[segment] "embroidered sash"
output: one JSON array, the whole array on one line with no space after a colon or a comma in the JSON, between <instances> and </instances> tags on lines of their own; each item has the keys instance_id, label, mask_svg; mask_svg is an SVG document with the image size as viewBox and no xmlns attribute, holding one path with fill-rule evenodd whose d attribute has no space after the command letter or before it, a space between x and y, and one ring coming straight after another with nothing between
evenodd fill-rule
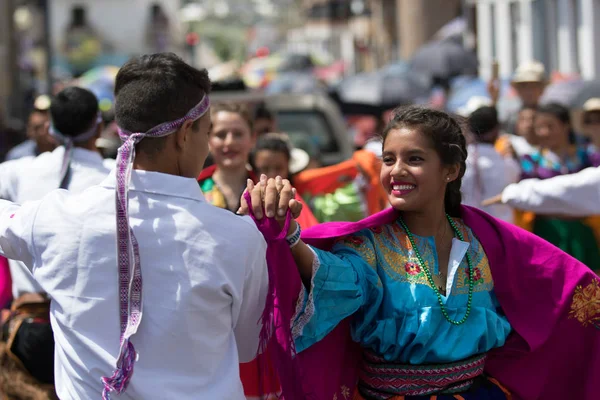
<instances>
[{"instance_id":1,"label":"embroidered sash","mask_svg":"<svg viewBox=\"0 0 600 400\"><path fill-rule=\"evenodd\" d=\"M483 374L486 354L477 355L457 362L445 364L413 365L392 363L365 349L363 353L363 360L359 374L358 390L366 399L385 400L395 395L414 396L437 394L448 394L462 392L469 389L477 377Z\"/></svg>"}]
</instances>

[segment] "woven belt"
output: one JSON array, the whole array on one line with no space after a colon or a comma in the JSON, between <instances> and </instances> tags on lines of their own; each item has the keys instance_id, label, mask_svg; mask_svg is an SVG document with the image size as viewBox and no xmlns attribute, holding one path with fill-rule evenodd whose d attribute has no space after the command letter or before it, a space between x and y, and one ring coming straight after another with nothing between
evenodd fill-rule
<instances>
[{"instance_id":1,"label":"woven belt","mask_svg":"<svg viewBox=\"0 0 600 400\"><path fill-rule=\"evenodd\" d=\"M377 400L384 400L396 395L413 396L436 394L448 394L461 392L469 389L473 383L474 379L483 374L486 354L477 355L461 361L445 364L416 365L400 364L391 363L367 350L363 350L363 362L361 368L358 389L361 395L368 399Z\"/></svg>"}]
</instances>

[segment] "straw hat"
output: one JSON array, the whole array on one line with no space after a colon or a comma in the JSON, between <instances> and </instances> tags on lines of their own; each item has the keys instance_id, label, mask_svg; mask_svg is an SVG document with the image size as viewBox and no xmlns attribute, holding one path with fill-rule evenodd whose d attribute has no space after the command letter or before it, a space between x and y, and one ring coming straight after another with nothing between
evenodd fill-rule
<instances>
[{"instance_id":1,"label":"straw hat","mask_svg":"<svg viewBox=\"0 0 600 400\"><path fill-rule=\"evenodd\" d=\"M584 103L583 107L583 111L586 112L600 111L600 98L590 98Z\"/></svg>"},{"instance_id":2,"label":"straw hat","mask_svg":"<svg viewBox=\"0 0 600 400\"><path fill-rule=\"evenodd\" d=\"M515 72L511 81L513 83L525 83L546 82L546 71L544 66L541 62L537 61L529 61L523 63L518 66Z\"/></svg>"}]
</instances>

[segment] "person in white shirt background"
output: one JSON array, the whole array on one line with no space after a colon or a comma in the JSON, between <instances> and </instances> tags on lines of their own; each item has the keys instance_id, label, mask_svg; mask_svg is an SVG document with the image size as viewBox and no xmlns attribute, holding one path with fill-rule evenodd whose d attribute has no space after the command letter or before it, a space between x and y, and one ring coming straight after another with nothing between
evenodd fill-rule
<instances>
[{"instance_id":1,"label":"person in white shirt background","mask_svg":"<svg viewBox=\"0 0 600 400\"><path fill-rule=\"evenodd\" d=\"M98 121L98 101L90 91L77 87L70 87L58 93L51 103L50 112L52 129L56 132L61 132L62 144L69 138L75 138L70 149L63 145L50 152L43 153L36 157L25 157L0 164L0 198L21 204L27 201L39 200L52 191L61 187L62 174L67 178L62 183L63 188L75 193L79 193L91 186L98 184L104 180L114 166L114 160L104 160L94 144L102 131L102 123ZM21 263L11 262L11 272L13 283L13 296L16 300L21 295L28 292L39 292L41 288L36 284L31 275ZM50 131L50 125L45 128Z\"/></svg>"},{"instance_id":2,"label":"person in white shirt background","mask_svg":"<svg viewBox=\"0 0 600 400\"><path fill-rule=\"evenodd\" d=\"M522 210L534 212L539 214L558 215L569 217L583 217L600 214L600 167L591 167L573 174L559 176L543 180L535 179L526 179L506 187L501 194L486 199L481 206L488 206L502 203Z\"/></svg>"},{"instance_id":3,"label":"person in white shirt background","mask_svg":"<svg viewBox=\"0 0 600 400\"><path fill-rule=\"evenodd\" d=\"M54 150L57 145L56 141L50 136L46 125L49 119L49 110L51 103L51 98L47 95L40 95L35 99L32 110L29 115L26 130L27 140L12 148L6 155L5 161L17 159L30 156L36 156L48 151Z\"/></svg>"},{"instance_id":4,"label":"person in white shirt background","mask_svg":"<svg viewBox=\"0 0 600 400\"><path fill-rule=\"evenodd\" d=\"M535 133L534 124L534 120L536 112L536 108L532 106L524 106L518 111L515 127L515 133L502 135L496 143L496 148L500 150L501 154L506 155L512 155L517 159L534 153L537 149L538 143L538 139Z\"/></svg>"},{"instance_id":5,"label":"person in white shirt background","mask_svg":"<svg viewBox=\"0 0 600 400\"><path fill-rule=\"evenodd\" d=\"M77 87L70 87L57 94L50 104L49 112L50 120L43 129L47 131L45 135L51 135L56 143L62 144L52 151L45 152L37 156L31 156L5 162L0 165L0 198L21 204L27 201L39 200L52 191L60 187L78 193L104 180L110 171L114 161L104 161L94 143L102 131L102 124L99 118L98 100L90 91ZM10 260L9 264L12 283L13 305L15 309L22 304L30 302L35 298L44 305L44 315L36 315L35 323L27 319L12 333L19 345L13 348L13 352L20 360L30 374L42 383L51 384L54 379L53 374L54 346L49 319L49 304L44 299L43 289L35 280L25 265L21 261ZM25 315L26 311L19 308L19 313ZM32 298L31 294L40 294Z\"/></svg>"},{"instance_id":6,"label":"person in white shirt background","mask_svg":"<svg viewBox=\"0 0 600 400\"><path fill-rule=\"evenodd\" d=\"M473 143L468 144L468 156L466 162L466 169L461 189L464 204L480 208L492 215L507 222L513 222L513 210L508 206L501 204L497 204L485 207L481 206L482 201L499 193L508 185L518 181L520 173L519 165L513 158L500 155L493 146L500 132L500 125L496 108L491 106L483 106L474 111L468 118L469 129L473 136Z\"/></svg>"},{"instance_id":7,"label":"person in white shirt background","mask_svg":"<svg viewBox=\"0 0 600 400\"><path fill-rule=\"evenodd\" d=\"M116 169L100 184L77 194L56 190L39 201L18 205L0 200L0 252L7 257L22 260L51 299L51 321L56 343L55 370L56 391L61 400L109 399L115 393L119 399L244 399L238 364L253 359L257 352L261 316L268 286L265 241L251 220L211 206L204 199L196 180L208 153L208 133L211 125L208 96L210 82L206 70L196 70L172 54L155 54L132 60L122 67L116 79L116 118L124 144L120 148Z\"/></svg>"}]
</instances>

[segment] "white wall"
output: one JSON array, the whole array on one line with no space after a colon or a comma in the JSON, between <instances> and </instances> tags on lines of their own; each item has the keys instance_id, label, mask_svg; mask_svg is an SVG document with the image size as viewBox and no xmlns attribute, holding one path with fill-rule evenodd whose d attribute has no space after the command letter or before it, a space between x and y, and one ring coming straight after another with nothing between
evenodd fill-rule
<instances>
[{"instance_id":1,"label":"white wall","mask_svg":"<svg viewBox=\"0 0 600 400\"><path fill-rule=\"evenodd\" d=\"M51 11L51 26L52 44L55 49L61 48L63 44L65 31L71 19L71 11L74 6L84 6L86 10L86 17L91 26L100 34L102 38L113 46L116 52L123 53L143 53L147 51L146 42L146 30L149 22L151 5L159 2L167 14L173 28L178 28L177 12L179 8L179 0L50 0Z\"/></svg>"},{"instance_id":2,"label":"white wall","mask_svg":"<svg viewBox=\"0 0 600 400\"><path fill-rule=\"evenodd\" d=\"M600 79L600 50L597 42L600 38L600 0L476 0L477 8L478 38L478 53L480 64L480 75L485 79L490 78L490 65L494 57L499 58L501 77L510 77L514 66L526 61L536 58L545 63L548 72L575 73L579 72L584 79ZM509 10L511 4L518 5L519 19L515 21ZM510 33L514 27L518 33L518 40L513 40Z\"/></svg>"},{"instance_id":3,"label":"white wall","mask_svg":"<svg viewBox=\"0 0 600 400\"><path fill-rule=\"evenodd\" d=\"M583 77L587 79L600 78L600 50L598 46L598 41L600 41L600 0L578 0L578 11L577 19L578 23L577 32L578 37L580 70Z\"/></svg>"}]
</instances>

